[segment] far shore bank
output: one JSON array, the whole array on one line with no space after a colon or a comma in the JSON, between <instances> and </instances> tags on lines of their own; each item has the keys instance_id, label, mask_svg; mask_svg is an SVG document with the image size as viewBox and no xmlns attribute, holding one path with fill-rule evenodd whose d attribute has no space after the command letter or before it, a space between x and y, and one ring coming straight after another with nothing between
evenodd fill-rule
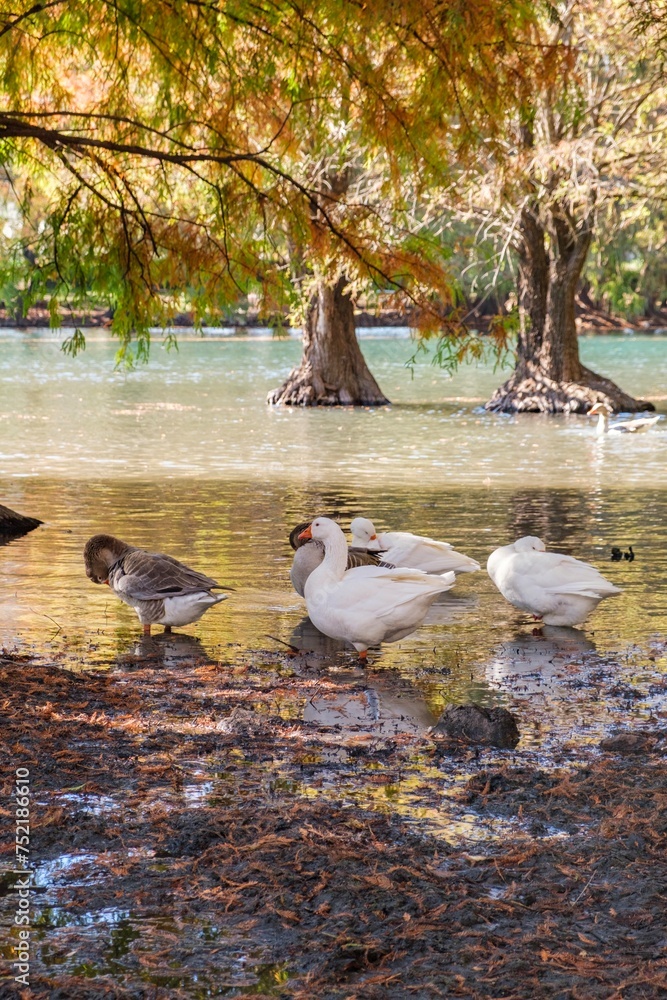
<instances>
[{"instance_id":1,"label":"far shore bank","mask_svg":"<svg viewBox=\"0 0 667 1000\"><path fill-rule=\"evenodd\" d=\"M604 311L578 306L576 319L579 332L615 333L627 331L651 333L667 333L667 313L657 313L649 317L627 318L613 315ZM289 326L288 317L272 316L262 316L252 309L228 314L204 324L204 328L247 328L266 327L287 331L294 328ZM51 314L46 304L39 304L29 309L25 316L17 317L4 308L0 308L0 329L51 328ZM72 328L111 328L114 313L108 308L100 307L84 313L79 313L66 310L62 312L60 330ZM387 327L408 327L414 325L412 315L392 310L367 311L358 309L355 313L356 326L360 328ZM483 333L488 330L491 315L479 315L473 309L464 320L470 328ZM192 312L174 314L170 329L196 328Z\"/></svg>"}]
</instances>

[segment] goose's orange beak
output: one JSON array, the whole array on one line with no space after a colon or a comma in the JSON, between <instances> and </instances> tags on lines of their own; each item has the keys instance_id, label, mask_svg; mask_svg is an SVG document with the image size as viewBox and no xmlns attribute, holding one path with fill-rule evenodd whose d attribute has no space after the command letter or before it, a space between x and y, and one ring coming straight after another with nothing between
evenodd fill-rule
<instances>
[{"instance_id":1,"label":"goose's orange beak","mask_svg":"<svg viewBox=\"0 0 667 1000\"><path fill-rule=\"evenodd\" d=\"M305 529L297 536L299 540L303 540L312 539L311 526L309 526Z\"/></svg>"},{"instance_id":2,"label":"goose's orange beak","mask_svg":"<svg viewBox=\"0 0 667 1000\"><path fill-rule=\"evenodd\" d=\"M370 540L376 540L377 538L377 534L374 534L370 536Z\"/></svg>"}]
</instances>

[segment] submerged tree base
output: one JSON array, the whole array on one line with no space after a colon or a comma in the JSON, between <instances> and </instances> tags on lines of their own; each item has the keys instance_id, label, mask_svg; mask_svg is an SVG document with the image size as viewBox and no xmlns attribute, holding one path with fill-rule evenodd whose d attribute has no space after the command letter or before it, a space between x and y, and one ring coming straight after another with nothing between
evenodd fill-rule
<instances>
[{"instance_id":1,"label":"submerged tree base","mask_svg":"<svg viewBox=\"0 0 667 1000\"><path fill-rule=\"evenodd\" d=\"M310 363L304 361L300 366L292 371L283 385L268 395L267 402L272 405L307 406L335 406L344 405L367 406L386 405L390 402L382 393L372 377L370 383L356 378L353 388L349 384L338 386L325 382L321 375L315 371Z\"/></svg>"},{"instance_id":2,"label":"submerged tree base","mask_svg":"<svg viewBox=\"0 0 667 1000\"><path fill-rule=\"evenodd\" d=\"M294 406L385 405L389 403L367 366L356 337L352 299L345 292L346 280L342 278L334 285L321 284L310 303L304 325L304 353L299 366L291 371L283 385L269 394L267 398L268 403Z\"/></svg>"},{"instance_id":3,"label":"submerged tree base","mask_svg":"<svg viewBox=\"0 0 667 1000\"><path fill-rule=\"evenodd\" d=\"M623 391L612 381L582 367L577 381L556 381L550 378L535 365L525 364L515 370L512 376L496 391L484 407L489 411L500 412L585 413L597 402L604 402L615 412L637 412L656 409L651 402L634 398Z\"/></svg>"}]
</instances>

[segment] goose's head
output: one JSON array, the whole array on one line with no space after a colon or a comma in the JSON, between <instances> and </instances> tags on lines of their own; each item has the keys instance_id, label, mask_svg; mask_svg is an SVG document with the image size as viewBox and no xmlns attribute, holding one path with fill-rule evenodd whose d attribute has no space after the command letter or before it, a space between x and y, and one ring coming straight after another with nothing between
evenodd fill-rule
<instances>
[{"instance_id":1,"label":"goose's head","mask_svg":"<svg viewBox=\"0 0 667 1000\"><path fill-rule=\"evenodd\" d=\"M116 537L104 534L99 534L90 538L87 542L84 549L84 561L86 574L91 581L97 584L107 583L110 567L126 552L133 548Z\"/></svg>"},{"instance_id":2,"label":"goose's head","mask_svg":"<svg viewBox=\"0 0 667 1000\"><path fill-rule=\"evenodd\" d=\"M297 537L302 542L312 538L313 539L324 542L337 536L342 535L342 531L337 523L329 518L323 517L317 517Z\"/></svg>"},{"instance_id":3,"label":"goose's head","mask_svg":"<svg viewBox=\"0 0 667 1000\"><path fill-rule=\"evenodd\" d=\"M588 416L595 415L602 415L608 417L612 414L612 410L606 403L602 402L598 402L591 407L588 412Z\"/></svg>"},{"instance_id":4,"label":"goose's head","mask_svg":"<svg viewBox=\"0 0 667 1000\"><path fill-rule=\"evenodd\" d=\"M355 540L361 545L366 545L370 542L376 540L377 534L373 522L366 518L358 517L353 519L350 525L350 530Z\"/></svg>"},{"instance_id":5,"label":"goose's head","mask_svg":"<svg viewBox=\"0 0 667 1000\"><path fill-rule=\"evenodd\" d=\"M305 544L310 540L310 536L302 538L302 534L306 529L310 527L311 521L303 522L295 526L289 534L289 542L292 549L296 550Z\"/></svg>"},{"instance_id":6,"label":"goose's head","mask_svg":"<svg viewBox=\"0 0 667 1000\"><path fill-rule=\"evenodd\" d=\"M546 547L542 540L535 536L524 536L516 541L513 546L514 550L518 552L538 551L542 552L546 551Z\"/></svg>"}]
</instances>

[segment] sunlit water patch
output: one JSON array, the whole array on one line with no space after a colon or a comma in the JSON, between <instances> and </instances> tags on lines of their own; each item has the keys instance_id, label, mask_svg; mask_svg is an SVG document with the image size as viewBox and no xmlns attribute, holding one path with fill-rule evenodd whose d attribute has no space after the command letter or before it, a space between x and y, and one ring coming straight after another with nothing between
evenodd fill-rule
<instances>
[{"instance_id":1,"label":"sunlit water patch","mask_svg":"<svg viewBox=\"0 0 667 1000\"><path fill-rule=\"evenodd\" d=\"M316 512L338 513L344 523L357 514L372 513L381 527L403 527L448 540L484 565L491 549L527 532L542 536L548 545L592 562L624 590L620 596L603 602L581 630L550 630L533 637L533 623L503 600L484 571L459 577L454 589L433 607L424 626L400 642L386 645L371 657L374 668L398 670L437 717L447 703L471 700L487 705L557 706L548 723L560 731L571 725L576 698L559 698L583 657L633 648L639 650L666 631L667 613L663 583L667 569L667 501L662 490L443 489L424 482L410 486L353 490L333 482L324 490L256 483L242 488L234 482L198 481L195 489L187 482L67 481L32 478L17 486L9 482L9 506L43 517L48 523L0 548L0 644L75 668L140 666L149 654L152 664L174 669L199 657L226 664L252 662L258 650L282 651L285 643L330 654L332 666L354 665L354 654L334 650L307 626L305 604L292 590L288 575L292 555L286 538L293 524ZM228 600L181 633L143 641L137 617L106 588L92 585L83 572L82 551L86 539L97 531L109 531L148 549L168 552L236 588ZM613 545L634 546L635 561L610 562L610 551ZM586 713L589 719L605 710L599 704ZM665 669L660 659L649 662L652 671ZM630 708L634 714L646 711L641 702Z\"/></svg>"},{"instance_id":2,"label":"sunlit water patch","mask_svg":"<svg viewBox=\"0 0 667 1000\"><path fill-rule=\"evenodd\" d=\"M382 408L324 408L317 411L266 406L266 394L282 382L301 354L297 338L197 337L184 331L178 352L154 344L149 365L130 373L113 371L115 344L100 331L92 331L86 351L74 360L62 354L57 334L0 332L0 468L10 477L52 476L67 479L236 479L325 488L332 482L388 488L426 476L432 485L549 486L642 486L667 482L667 421L643 435L612 435L598 441L591 418L485 414L482 405L508 373L488 365L462 368L452 376L422 360L411 372L405 367L415 349L405 330L401 337L376 330L361 341L370 366L394 405ZM663 337L606 337L582 338L583 361L667 410L667 352Z\"/></svg>"}]
</instances>

